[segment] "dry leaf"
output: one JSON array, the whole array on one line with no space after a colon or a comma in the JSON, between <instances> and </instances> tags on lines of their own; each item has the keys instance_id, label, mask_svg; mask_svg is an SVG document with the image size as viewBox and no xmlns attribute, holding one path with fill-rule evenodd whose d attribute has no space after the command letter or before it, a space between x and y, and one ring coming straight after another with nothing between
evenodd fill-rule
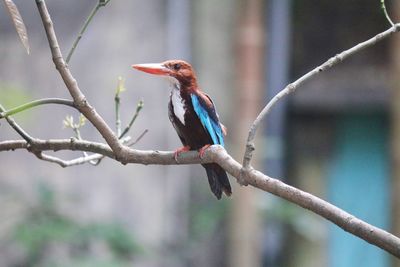
<instances>
[{"instance_id":1,"label":"dry leaf","mask_svg":"<svg viewBox=\"0 0 400 267\"><path fill-rule=\"evenodd\" d=\"M29 55L30 50L26 28L22 18L19 12L17 7L12 0L4 0L4 1L12 19L15 27L20 39L26 50Z\"/></svg>"}]
</instances>

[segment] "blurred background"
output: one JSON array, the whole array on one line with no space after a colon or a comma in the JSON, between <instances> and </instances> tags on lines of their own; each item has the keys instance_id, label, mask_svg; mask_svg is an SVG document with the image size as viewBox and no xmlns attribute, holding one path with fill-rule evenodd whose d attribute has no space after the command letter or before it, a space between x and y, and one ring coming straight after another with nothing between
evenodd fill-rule
<instances>
[{"instance_id":1,"label":"blurred background","mask_svg":"<svg viewBox=\"0 0 400 267\"><path fill-rule=\"evenodd\" d=\"M199 166L160 166L122 165L106 158L97 168L88 164L63 169L51 163L40 161L26 151L0 152L0 266L141 266L145 267L222 266L309 267L400 266L390 255L347 233L323 219L290 203L250 187L239 187L232 178L233 197L217 201L210 192L204 170ZM122 124L126 125L134 113L140 99L145 104L130 133L134 140L147 128L148 132L134 147L138 149L173 150L181 145L167 117L168 82L131 70L130 64L156 62L179 57L191 62L196 70L201 88L213 97L222 121L228 127L227 150L240 162L248 129L263 105L287 84L334 55L388 28L378 1L218 0L191 1L187 0L111 0L105 8L101 8L89 26L69 64L71 70L89 101L111 126L115 125L114 98L118 76L124 77L127 90L122 93ZM370 223L396 234L400 234L400 92L400 38L396 35L358 54L301 86L296 93L275 107L258 135L254 166L268 174L320 197ZM14 0L19 8L28 30L32 54L26 55L4 6L0 10L0 103L10 108L34 99L49 97L69 98L67 91L54 67L41 21L34 1ZM73 109L54 105L41 107L13 116L31 135L41 139L73 137L72 129L64 129L62 121L67 115L80 116ZM46 1L65 57L82 25L97 1ZM0 126L0 140L21 138L3 121ZM80 132L85 140L104 141L88 123ZM387 1L389 13L394 20L400 12L400 1ZM58 152L59 156L69 159L82 155L74 152Z\"/></svg>"}]
</instances>

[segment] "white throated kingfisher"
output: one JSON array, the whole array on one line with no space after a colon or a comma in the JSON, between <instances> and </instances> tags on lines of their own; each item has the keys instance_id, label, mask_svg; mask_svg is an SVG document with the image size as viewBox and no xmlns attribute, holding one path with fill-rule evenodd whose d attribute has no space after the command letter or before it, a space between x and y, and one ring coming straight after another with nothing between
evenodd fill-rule
<instances>
[{"instance_id":1,"label":"white throated kingfisher","mask_svg":"<svg viewBox=\"0 0 400 267\"><path fill-rule=\"evenodd\" d=\"M150 64L140 64L132 65L133 68L151 74L164 76L169 78L172 86L168 108L169 114L169 118L175 129L183 145L175 151L175 161L180 153L192 150L199 150L199 157L203 157L206 149L213 144L218 144L224 147L224 135L226 135L226 130L225 126L221 124L215 107L210 97L199 89L197 79L193 69L189 63L181 60L169 60L162 63ZM202 164L206 171L211 190L218 199L220 199L223 191L228 197L232 193L230 184L226 172L217 163L210 163L206 164Z\"/></svg>"}]
</instances>

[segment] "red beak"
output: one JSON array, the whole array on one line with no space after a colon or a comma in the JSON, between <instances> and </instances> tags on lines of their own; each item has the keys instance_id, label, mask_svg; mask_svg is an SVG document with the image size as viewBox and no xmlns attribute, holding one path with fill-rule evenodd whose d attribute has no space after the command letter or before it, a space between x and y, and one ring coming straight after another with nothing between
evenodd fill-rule
<instances>
[{"instance_id":1,"label":"red beak","mask_svg":"<svg viewBox=\"0 0 400 267\"><path fill-rule=\"evenodd\" d=\"M156 75L165 75L163 76L170 74L170 69L166 68L163 64L159 63L153 63L151 64L138 64L132 65L132 68L148 73Z\"/></svg>"}]
</instances>

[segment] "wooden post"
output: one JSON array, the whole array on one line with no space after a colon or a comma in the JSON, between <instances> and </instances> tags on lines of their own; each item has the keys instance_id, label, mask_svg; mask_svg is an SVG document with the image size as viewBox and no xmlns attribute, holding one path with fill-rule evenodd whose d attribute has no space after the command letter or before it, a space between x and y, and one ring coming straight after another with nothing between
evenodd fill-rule
<instances>
[{"instance_id":1,"label":"wooden post","mask_svg":"<svg viewBox=\"0 0 400 267\"><path fill-rule=\"evenodd\" d=\"M264 1L258 0L241 0L238 10L239 25L237 27L238 31L236 34L237 41L236 60L236 101L237 113L239 117L236 121L236 128L232 130L234 143L238 145L235 152L236 157L241 158L244 152L244 148L249 126L256 117L261 108L261 104L264 98L262 94L263 86L263 72L264 52L263 22L262 15ZM233 203L231 211L230 228L229 257L230 259L229 266L237 267L248 266L261 266L261 260L259 215L257 209L257 192L249 187L244 188L236 188L232 200ZM253 160L254 167L257 163Z\"/></svg>"}]
</instances>

